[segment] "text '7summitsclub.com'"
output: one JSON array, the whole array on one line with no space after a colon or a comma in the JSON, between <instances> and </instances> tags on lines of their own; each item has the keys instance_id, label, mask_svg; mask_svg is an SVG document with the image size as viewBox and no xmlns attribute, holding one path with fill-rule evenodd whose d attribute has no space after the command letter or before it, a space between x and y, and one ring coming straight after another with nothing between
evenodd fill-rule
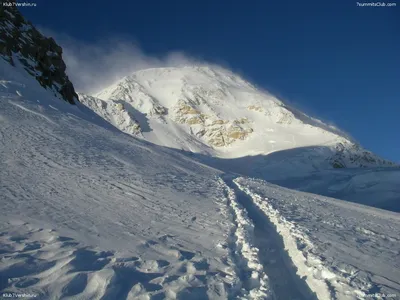
<instances>
[{"instance_id":1,"label":"text '7summitsclub.com'","mask_svg":"<svg viewBox=\"0 0 400 300\"><path fill-rule=\"evenodd\" d=\"M390 8L397 7L397 3L393 2L358 2L357 0L356 5L358 7L385 7Z\"/></svg>"}]
</instances>

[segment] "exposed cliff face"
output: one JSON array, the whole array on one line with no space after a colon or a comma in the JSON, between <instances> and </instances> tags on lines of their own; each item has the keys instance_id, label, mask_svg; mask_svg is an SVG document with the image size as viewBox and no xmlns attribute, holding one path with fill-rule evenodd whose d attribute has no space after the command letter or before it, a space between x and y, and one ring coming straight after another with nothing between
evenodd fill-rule
<instances>
[{"instance_id":1,"label":"exposed cliff face","mask_svg":"<svg viewBox=\"0 0 400 300\"><path fill-rule=\"evenodd\" d=\"M245 140L247 136L253 132L250 122L247 118L243 118L230 120L222 119L215 115L211 114L209 115L202 113L194 107L191 107L187 101L180 100L174 108L174 113L175 115L173 119L175 122L189 126L191 133L203 140L213 147L220 147L227 146L239 140Z\"/></svg>"},{"instance_id":2,"label":"exposed cliff face","mask_svg":"<svg viewBox=\"0 0 400 300\"><path fill-rule=\"evenodd\" d=\"M62 58L62 48L51 38L44 37L29 21L25 19L15 6L4 6L1 2L0 11L0 56L14 66L16 58L23 64L26 71L37 79L37 80L44 88L53 90L56 96L72 104L78 101L78 97L71 82L66 74L66 66ZM16 1L7 1L11 3Z\"/></svg>"}]
</instances>

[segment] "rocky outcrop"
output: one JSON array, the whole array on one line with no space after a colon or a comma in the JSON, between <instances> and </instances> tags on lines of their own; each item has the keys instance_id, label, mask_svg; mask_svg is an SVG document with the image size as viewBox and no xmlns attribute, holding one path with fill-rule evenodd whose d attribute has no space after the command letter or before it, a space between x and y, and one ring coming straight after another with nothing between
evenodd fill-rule
<instances>
[{"instance_id":1,"label":"rocky outcrop","mask_svg":"<svg viewBox=\"0 0 400 300\"><path fill-rule=\"evenodd\" d=\"M121 101L125 102L134 107L149 117L162 118L163 116L168 114L168 109L160 104L155 98L148 94L144 88L140 84L136 82L134 78L128 78L117 85L114 90L110 94L106 94L100 93L95 96L100 99L104 99L116 101ZM132 97L132 93L134 90L136 93L136 97Z\"/></svg>"},{"instance_id":2,"label":"rocky outcrop","mask_svg":"<svg viewBox=\"0 0 400 300\"><path fill-rule=\"evenodd\" d=\"M44 37L30 22L25 19L15 6L5 6L2 1L0 8L0 55L11 64L15 64L15 59L18 59L23 65L26 71L37 79L37 80L44 88L53 90L56 96L72 104L78 101L78 96L75 91L73 85L66 74L66 66L62 58L62 48L51 38ZM16 1L6 1L11 4Z\"/></svg>"},{"instance_id":3,"label":"rocky outcrop","mask_svg":"<svg viewBox=\"0 0 400 300\"><path fill-rule=\"evenodd\" d=\"M262 112L264 111L262 107L260 106L255 105L251 105L246 108L249 110L254 110L252 111Z\"/></svg>"},{"instance_id":4,"label":"rocky outcrop","mask_svg":"<svg viewBox=\"0 0 400 300\"><path fill-rule=\"evenodd\" d=\"M380 158L371 152L364 149L359 146L359 145L347 142L337 143L334 150L334 155L329 158L330 163L333 168L344 168L359 167L363 168L368 167L379 165L380 166L395 166L395 163Z\"/></svg>"},{"instance_id":5,"label":"rocky outcrop","mask_svg":"<svg viewBox=\"0 0 400 300\"><path fill-rule=\"evenodd\" d=\"M91 109L104 119L124 132L135 136L141 133L141 128L139 122L135 118L125 107L124 103L116 101L111 100L105 101L79 92L79 97L82 103L83 104Z\"/></svg>"},{"instance_id":6,"label":"rocky outcrop","mask_svg":"<svg viewBox=\"0 0 400 300\"><path fill-rule=\"evenodd\" d=\"M251 127L240 125L236 120L228 122L225 126L211 126L206 128L204 136L211 145L215 147L220 147L227 146L239 140L244 140L254 131Z\"/></svg>"},{"instance_id":7,"label":"rocky outcrop","mask_svg":"<svg viewBox=\"0 0 400 300\"><path fill-rule=\"evenodd\" d=\"M202 139L210 145L214 147L220 147L227 146L239 140L245 140L247 136L253 132L253 130L250 125L250 121L246 118L243 118L232 120L217 119L215 115L207 115L202 113L196 108L192 106L184 100L180 100L174 110L175 116L174 121L181 124L189 125L191 133Z\"/></svg>"}]
</instances>

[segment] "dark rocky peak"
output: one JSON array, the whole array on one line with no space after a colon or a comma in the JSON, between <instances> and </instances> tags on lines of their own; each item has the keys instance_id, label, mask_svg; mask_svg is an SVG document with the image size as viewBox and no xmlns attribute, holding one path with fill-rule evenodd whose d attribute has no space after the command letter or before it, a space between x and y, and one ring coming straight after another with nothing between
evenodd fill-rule
<instances>
[{"instance_id":1,"label":"dark rocky peak","mask_svg":"<svg viewBox=\"0 0 400 300\"><path fill-rule=\"evenodd\" d=\"M13 4L15 0L9 1L0 1L0 56L14 66L17 58L23 65L26 71L37 79L37 80L44 88L53 90L55 95L71 104L75 104L78 100L78 96L75 91L73 85L66 74L66 66L62 58L62 48L51 38L44 37L29 21L27 21Z\"/></svg>"}]
</instances>

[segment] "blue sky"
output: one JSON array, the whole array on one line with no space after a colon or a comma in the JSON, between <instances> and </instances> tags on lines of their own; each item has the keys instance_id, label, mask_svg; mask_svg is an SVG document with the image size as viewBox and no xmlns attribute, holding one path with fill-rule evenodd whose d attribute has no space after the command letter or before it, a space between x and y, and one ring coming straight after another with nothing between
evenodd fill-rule
<instances>
[{"instance_id":1,"label":"blue sky","mask_svg":"<svg viewBox=\"0 0 400 300\"><path fill-rule=\"evenodd\" d=\"M118 38L126 43L132 42L140 47L140 54L146 58L163 56L173 51L181 51L191 57L227 66L259 86L266 89L310 114L331 122L349 133L368 149L388 159L400 162L400 1L397 0L397 7L358 7L356 1L348 0L291 1L281 0L239 1L161 1L66 1L36 0L37 7L23 9L23 13L34 23L59 35L67 36L81 44L105 45L107 40Z\"/></svg>"}]
</instances>

